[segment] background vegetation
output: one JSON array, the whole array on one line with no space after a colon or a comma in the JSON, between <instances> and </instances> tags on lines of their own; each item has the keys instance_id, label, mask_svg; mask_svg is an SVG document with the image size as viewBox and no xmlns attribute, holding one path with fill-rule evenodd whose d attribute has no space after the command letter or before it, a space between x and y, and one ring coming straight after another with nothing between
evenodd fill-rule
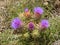
<instances>
[{"instance_id":1,"label":"background vegetation","mask_svg":"<svg viewBox=\"0 0 60 45\"><path fill-rule=\"evenodd\" d=\"M6 3L5 2L6 6L5 4L0 12L1 12L0 15L1 20L0 18L1 21L0 28L1 26L0 30L1 30L0 33L0 45L52 45L52 43L58 40L60 40L60 18L59 14L60 16L59 8L60 10L59 4L60 6L59 0L9 0L5 1ZM25 38L23 35L26 33L22 34L13 34L13 30L14 32L13 28L12 30L10 24L12 19L16 17L20 17L18 16L21 15L24 11L24 10L26 7L30 9L31 11L32 12L33 12L33 8L36 7L39 6L43 8L44 9L44 13L42 17L43 20L44 18L48 19L50 23L50 27L48 29L47 28L45 32L40 32L40 34L39 38L35 38L37 39L33 38L29 37L30 38ZM24 19L23 17L22 21ZM28 33L30 32L26 32ZM59 3L56 3L57 2ZM2 21L2 19L3 19L3 20ZM28 21L28 20L27 19L27 21ZM1 25L1 24L2 24L3 25ZM26 35L27 37L27 34ZM29 35L30 35L31 34L29 34Z\"/></svg>"}]
</instances>

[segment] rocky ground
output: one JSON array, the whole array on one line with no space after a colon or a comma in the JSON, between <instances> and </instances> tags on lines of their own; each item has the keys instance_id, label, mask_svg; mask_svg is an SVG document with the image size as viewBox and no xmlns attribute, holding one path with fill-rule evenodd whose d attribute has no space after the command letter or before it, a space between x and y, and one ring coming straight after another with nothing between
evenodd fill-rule
<instances>
[{"instance_id":1,"label":"rocky ground","mask_svg":"<svg viewBox=\"0 0 60 45\"><path fill-rule=\"evenodd\" d=\"M4 26L6 26L5 22L6 16L7 15L6 12L6 7L5 9L6 4L6 0L0 0L0 31L5 29L6 27Z\"/></svg>"}]
</instances>

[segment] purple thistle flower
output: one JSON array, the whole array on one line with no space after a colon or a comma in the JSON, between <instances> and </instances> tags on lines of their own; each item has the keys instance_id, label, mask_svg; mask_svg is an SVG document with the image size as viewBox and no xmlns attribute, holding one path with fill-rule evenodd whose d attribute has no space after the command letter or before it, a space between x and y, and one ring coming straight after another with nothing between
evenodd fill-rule
<instances>
[{"instance_id":1,"label":"purple thistle flower","mask_svg":"<svg viewBox=\"0 0 60 45\"><path fill-rule=\"evenodd\" d=\"M28 8L25 8L24 16L27 18L31 17L30 16L30 12Z\"/></svg>"},{"instance_id":2,"label":"purple thistle flower","mask_svg":"<svg viewBox=\"0 0 60 45\"><path fill-rule=\"evenodd\" d=\"M36 13L41 15L42 13L43 15L44 10L40 7L35 7L34 10L35 15Z\"/></svg>"},{"instance_id":3,"label":"purple thistle flower","mask_svg":"<svg viewBox=\"0 0 60 45\"><path fill-rule=\"evenodd\" d=\"M22 25L22 21L18 18L14 18L11 23L11 27L14 29L20 28Z\"/></svg>"},{"instance_id":4,"label":"purple thistle flower","mask_svg":"<svg viewBox=\"0 0 60 45\"><path fill-rule=\"evenodd\" d=\"M33 30L34 28L34 23L33 22L29 22L28 27L29 30Z\"/></svg>"},{"instance_id":5,"label":"purple thistle flower","mask_svg":"<svg viewBox=\"0 0 60 45\"><path fill-rule=\"evenodd\" d=\"M49 27L49 23L47 19L46 21L45 19L41 21L40 26L43 28L48 28Z\"/></svg>"},{"instance_id":6,"label":"purple thistle flower","mask_svg":"<svg viewBox=\"0 0 60 45\"><path fill-rule=\"evenodd\" d=\"M27 12L30 10L27 8L26 7L24 11Z\"/></svg>"}]
</instances>

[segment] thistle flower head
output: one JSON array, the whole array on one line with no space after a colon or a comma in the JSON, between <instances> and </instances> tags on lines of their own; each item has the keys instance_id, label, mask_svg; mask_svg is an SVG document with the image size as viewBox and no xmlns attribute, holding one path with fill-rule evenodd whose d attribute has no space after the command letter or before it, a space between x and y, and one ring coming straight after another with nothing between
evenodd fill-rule
<instances>
[{"instance_id":1,"label":"thistle flower head","mask_svg":"<svg viewBox=\"0 0 60 45\"><path fill-rule=\"evenodd\" d=\"M22 25L22 21L18 18L14 18L11 23L11 27L14 29L20 28Z\"/></svg>"},{"instance_id":2,"label":"thistle flower head","mask_svg":"<svg viewBox=\"0 0 60 45\"><path fill-rule=\"evenodd\" d=\"M34 10L35 15L36 13L41 15L41 13L42 15L44 11L43 10L41 7L35 7Z\"/></svg>"},{"instance_id":3,"label":"thistle flower head","mask_svg":"<svg viewBox=\"0 0 60 45\"><path fill-rule=\"evenodd\" d=\"M40 24L41 27L44 28L48 28L49 27L49 23L48 20L42 20Z\"/></svg>"},{"instance_id":4,"label":"thistle flower head","mask_svg":"<svg viewBox=\"0 0 60 45\"><path fill-rule=\"evenodd\" d=\"M24 13L25 17L29 18L30 16L30 12L28 8L25 8Z\"/></svg>"},{"instance_id":5,"label":"thistle flower head","mask_svg":"<svg viewBox=\"0 0 60 45\"><path fill-rule=\"evenodd\" d=\"M33 30L34 28L34 23L33 22L29 22L28 27L29 30Z\"/></svg>"},{"instance_id":6,"label":"thistle flower head","mask_svg":"<svg viewBox=\"0 0 60 45\"><path fill-rule=\"evenodd\" d=\"M30 10L27 8L26 7L24 11L27 12Z\"/></svg>"}]
</instances>

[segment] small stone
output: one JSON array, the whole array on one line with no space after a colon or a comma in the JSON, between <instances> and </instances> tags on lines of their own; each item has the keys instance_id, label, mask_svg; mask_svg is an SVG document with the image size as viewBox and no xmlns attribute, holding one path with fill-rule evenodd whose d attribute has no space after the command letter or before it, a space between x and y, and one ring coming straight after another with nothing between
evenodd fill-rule
<instances>
[{"instance_id":1,"label":"small stone","mask_svg":"<svg viewBox=\"0 0 60 45\"><path fill-rule=\"evenodd\" d=\"M1 31L0 33L1 35Z\"/></svg>"},{"instance_id":2,"label":"small stone","mask_svg":"<svg viewBox=\"0 0 60 45\"><path fill-rule=\"evenodd\" d=\"M44 6L45 4L47 7L48 3L49 2L44 2Z\"/></svg>"},{"instance_id":3,"label":"small stone","mask_svg":"<svg viewBox=\"0 0 60 45\"><path fill-rule=\"evenodd\" d=\"M56 41L51 45L60 45L60 40Z\"/></svg>"}]
</instances>

